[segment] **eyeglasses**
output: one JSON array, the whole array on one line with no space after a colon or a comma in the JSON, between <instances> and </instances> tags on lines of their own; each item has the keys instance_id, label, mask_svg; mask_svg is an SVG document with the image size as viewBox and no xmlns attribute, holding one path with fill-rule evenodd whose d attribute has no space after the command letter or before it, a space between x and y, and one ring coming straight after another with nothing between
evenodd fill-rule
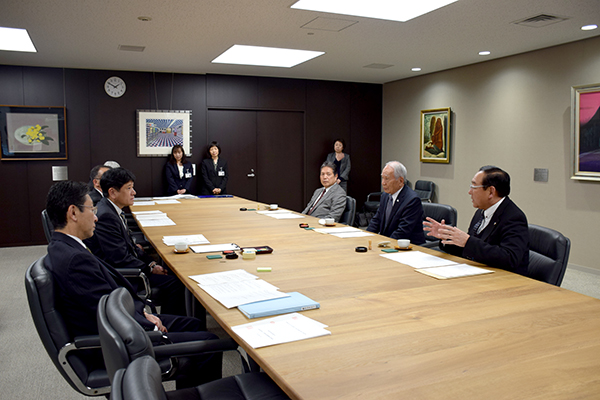
<instances>
[{"instance_id":1,"label":"eyeglasses","mask_svg":"<svg viewBox=\"0 0 600 400\"><path fill-rule=\"evenodd\" d=\"M92 211L94 215L96 215L98 210L96 206L80 205L78 206L81 207L86 207L91 208L91 212Z\"/></svg>"},{"instance_id":2,"label":"eyeglasses","mask_svg":"<svg viewBox=\"0 0 600 400\"><path fill-rule=\"evenodd\" d=\"M478 186L474 185L471 184L469 185L470 189L485 188L489 187L488 186L482 185L476 185Z\"/></svg>"}]
</instances>

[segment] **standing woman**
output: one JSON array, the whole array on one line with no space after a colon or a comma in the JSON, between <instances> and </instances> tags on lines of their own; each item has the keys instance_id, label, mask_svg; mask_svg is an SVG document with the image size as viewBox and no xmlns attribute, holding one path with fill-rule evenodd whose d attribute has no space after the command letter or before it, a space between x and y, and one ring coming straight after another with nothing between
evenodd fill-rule
<instances>
[{"instance_id":1,"label":"standing woman","mask_svg":"<svg viewBox=\"0 0 600 400\"><path fill-rule=\"evenodd\" d=\"M185 154L181 145L174 145L168 162L166 165L166 174L168 185L167 195L184 194L189 194L190 190L193 173L192 172L192 164L186 160Z\"/></svg>"},{"instance_id":2,"label":"standing woman","mask_svg":"<svg viewBox=\"0 0 600 400\"><path fill-rule=\"evenodd\" d=\"M228 177L228 171L227 162L220 157L221 149L219 143L214 141L207 147L208 158L204 159L202 163L202 167L203 185L201 191L201 195L215 195L226 194L226 188Z\"/></svg>"},{"instance_id":3,"label":"standing woman","mask_svg":"<svg viewBox=\"0 0 600 400\"><path fill-rule=\"evenodd\" d=\"M328 155L326 161L332 162L336 165L338 176L337 182L347 193L347 182L349 178L349 175L351 168L350 156L342 151L345 149L345 143L344 139L340 138L334 141L334 152L329 154Z\"/></svg>"}]
</instances>

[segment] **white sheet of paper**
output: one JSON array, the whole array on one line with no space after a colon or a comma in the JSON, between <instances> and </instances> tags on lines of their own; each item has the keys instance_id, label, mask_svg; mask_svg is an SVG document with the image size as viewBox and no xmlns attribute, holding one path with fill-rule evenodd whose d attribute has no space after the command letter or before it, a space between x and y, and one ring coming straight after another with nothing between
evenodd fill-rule
<instances>
[{"instance_id":1,"label":"white sheet of paper","mask_svg":"<svg viewBox=\"0 0 600 400\"><path fill-rule=\"evenodd\" d=\"M221 272L204 274L189 276L190 279L192 279L201 285L210 285L226 283L240 281L249 280L253 280L258 279L258 276L252 274L246 271L241 269L236 269L238 270L233 270Z\"/></svg>"},{"instance_id":2,"label":"white sheet of paper","mask_svg":"<svg viewBox=\"0 0 600 400\"><path fill-rule=\"evenodd\" d=\"M381 254L382 257L416 268L425 268L458 264L459 263L418 251L409 251L407 252Z\"/></svg>"},{"instance_id":3,"label":"white sheet of paper","mask_svg":"<svg viewBox=\"0 0 600 400\"><path fill-rule=\"evenodd\" d=\"M267 214L269 217L277 219L288 219L305 218L305 216L299 215L292 213L279 213L277 214Z\"/></svg>"},{"instance_id":4,"label":"white sheet of paper","mask_svg":"<svg viewBox=\"0 0 600 400\"><path fill-rule=\"evenodd\" d=\"M368 232L364 231L360 231L358 232L347 232L335 233L331 233L332 236L335 236L341 238L350 238L359 237L372 236L375 234Z\"/></svg>"},{"instance_id":5,"label":"white sheet of paper","mask_svg":"<svg viewBox=\"0 0 600 400\"><path fill-rule=\"evenodd\" d=\"M244 304L278 298L289 297L288 294L277 291L276 287L263 280L245 280L243 281L209 285L198 285L208 294L227 308L232 308Z\"/></svg>"},{"instance_id":6,"label":"white sheet of paper","mask_svg":"<svg viewBox=\"0 0 600 400\"><path fill-rule=\"evenodd\" d=\"M180 204L182 203L177 200L173 199L170 199L166 200L157 200L156 203L158 205L175 204Z\"/></svg>"},{"instance_id":7,"label":"white sheet of paper","mask_svg":"<svg viewBox=\"0 0 600 400\"><path fill-rule=\"evenodd\" d=\"M148 211L135 211L131 213L137 216L150 215L157 214L155 215L160 215L164 214L164 213L158 210L152 210Z\"/></svg>"},{"instance_id":8,"label":"white sheet of paper","mask_svg":"<svg viewBox=\"0 0 600 400\"><path fill-rule=\"evenodd\" d=\"M456 265L428 268L418 269L415 270L419 272L439 279L449 279L470 276L493 273L494 271L481 268L473 266L466 264L458 264Z\"/></svg>"},{"instance_id":9,"label":"white sheet of paper","mask_svg":"<svg viewBox=\"0 0 600 400\"><path fill-rule=\"evenodd\" d=\"M352 227L335 227L331 228L317 228L313 231L325 234L331 234L353 232L364 232L360 230L360 229Z\"/></svg>"},{"instance_id":10,"label":"white sheet of paper","mask_svg":"<svg viewBox=\"0 0 600 400\"><path fill-rule=\"evenodd\" d=\"M148 227L169 226L173 226L177 224L169 218L167 217L162 217L164 218L149 219L145 219L139 220L138 218L138 223L143 227Z\"/></svg>"},{"instance_id":11,"label":"white sheet of paper","mask_svg":"<svg viewBox=\"0 0 600 400\"><path fill-rule=\"evenodd\" d=\"M153 201L134 201L134 206L144 206L155 205L155 202Z\"/></svg>"},{"instance_id":12,"label":"white sheet of paper","mask_svg":"<svg viewBox=\"0 0 600 400\"><path fill-rule=\"evenodd\" d=\"M331 335L331 332L325 329L327 326L298 313L292 313L259 321L232 327L233 331L237 334L253 348L257 348L322 336Z\"/></svg>"},{"instance_id":13,"label":"white sheet of paper","mask_svg":"<svg viewBox=\"0 0 600 400\"><path fill-rule=\"evenodd\" d=\"M210 242L206 239L204 235L200 234L194 235L170 236L163 236L163 243L168 246L173 246L178 243L186 243L188 246L191 245L209 244Z\"/></svg>"},{"instance_id":14,"label":"white sheet of paper","mask_svg":"<svg viewBox=\"0 0 600 400\"><path fill-rule=\"evenodd\" d=\"M221 252L227 250L235 250L233 251L239 250L239 246L235 244L231 243L226 244L204 245L190 246L193 252L198 253Z\"/></svg>"},{"instance_id":15,"label":"white sheet of paper","mask_svg":"<svg viewBox=\"0 0 600 400\"><path fill-rule=\"evenodd\" d=\"M283 209L280 209L276 210L272 210L256 211L257 214L267 215L276 214L281 214L290 213L291 211Z\"/></svg>"}]
</instances>

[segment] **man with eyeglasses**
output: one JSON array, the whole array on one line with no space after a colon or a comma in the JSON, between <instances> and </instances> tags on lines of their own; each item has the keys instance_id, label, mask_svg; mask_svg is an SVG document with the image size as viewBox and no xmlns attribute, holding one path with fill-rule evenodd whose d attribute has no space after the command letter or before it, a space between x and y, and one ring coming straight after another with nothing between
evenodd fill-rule
<instances>
[{"instance_id":1,"label":"man with eyeglasses","mask_svg":"<svg viewBox=\"0 0 600 400\"><path fill-rule=\"evenodd\" d=\"M496 166L484 166L475 175L471 182L469 193L474 207L478 209L471 221L468 232L446 225L444 220L439 222L428 217L424 223L424 231L437 238L441 239L440 248L448 253L483 263L491 267L506 269L526 276L529 262L529 242L527 218L520 208L508 197L510 190L510 175Z\"/></svg>"},{"instance_id":2,"label":"man with eyeglasses","mask_svg":"<svg viewBox=\"0 0 600 400\"><path fill-rule=\"evenodd\" d=\"M214 334L202 331L203 322L195 318L170 315L163 313L157 315L145 313L145 305L129 282L113 267L94 256L85 245L83 241L93 235L97 219L96 210L88 193L89 188L86 184L70 181L61 181L51 187L48 194L46 208L49 217L55 228L48 249L45 266L53 276L56 306L65 322L70 337L98 334L96 316L98 304L101 297L120 287L126 288L133 297L135 310L134 318L146 331L161 330L173 343L199 340L218 339ZM221 354L216 354L211 356L197 356L187 358L179 363L186 366L176 377L178 388L195 386L221 377ZM86 360L101 367L103 360L100 349L85 350Z\"/></svg>"}]
</instances>

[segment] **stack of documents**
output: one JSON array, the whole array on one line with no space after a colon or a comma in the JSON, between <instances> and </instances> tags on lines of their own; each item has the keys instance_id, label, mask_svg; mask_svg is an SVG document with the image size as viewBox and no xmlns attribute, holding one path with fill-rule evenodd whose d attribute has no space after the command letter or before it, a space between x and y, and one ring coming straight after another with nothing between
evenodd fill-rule
<instances>
[{"instance_id":1,"label":"stack of documents","mask_svg":"<svg viewBox=\"0 0 600 400\"><path fill-rule=\"evenodd\" d=\"M198 283L199 287L220 303L227 308L231 308L245 304L265 300L286 297L290 295L278 291L278 288L263 280L258 279L258 277L241 269L216 273L189 276Z\"/></svg>"},{"instance_id":2,"label":"stack of documents","mask_svg":"<svg viewBox=\"0 0 600 400\"><path fill-rule=\"evenodd\" d=\"M185 243L189 246L192 245L207 244L211 243L201 234L195 235L171 236L163 236L163 243L168 246L173 246L178 243Z\"/></svg>"},{"instance_id":3,"label":"stack of documents","mask_svg":"<svg viewBox=\"0 0 600 400\"><path fill-rule=\"evenodd\" d=\"M152 211L143 211L133 212L135 215L138 222L142 227L148 227L167 226L176 225L175 222L168 218L167 214L158 210L154 210Z\"/></svg>"},{"instance_id":4,"label":"stack of documents","mask_svg":"<svg viewBox=\"0 0 600 400\"><path fill-rule=\"evenodd\" d=\"M299 215L287 210L276 210L272 211L257 211L258 215L259 214L265 215L276 219L291 219L302 218L306 217L303 215Z\"/></svg>"},{"instance_id":5,"label":"stack of documents","mask_svg":"<svg viewBox=\"0 0 600 400\"><path fill-rule=\"evenodd\" d=\"M381 256L400 263L413 267L418 272L440 279L446 279L485 274L493 273L493 271L464 264L459 264L453 261L417 251L410 251L410 252L383 254Z\"/></svg>"},{"instance_id":6,"label":"stack of documents","mask_svg":"<svg viewBox=\"0 0 600 400\"><path fill-rule=\"evenodd\" d=\"M366 236L373 236L373 233L368 232L357 228L351 227L339 227L335 228L318 228L313 230L320 233L327 234L341 238L361 237Z\"/></svg>"},{"instance_id":7,"label":"stack of documents","mask_svg":"<svg viewBox=\"0 0 600 400\"><path fill-rule=\"evenodd\" d=\"M228 250L236 251L240 250L239 246L233 243L227 243L225 244L206 245L202 245L190 246L190 247L194 253L201 253L222 252Z\"/></svg>"},{"instance_id":8,"label":"stack of documents","mask_svg":"<svg viewBox=\"0 0 600 400\"><path fill-rule=\"evenodd\" d=\"M233 331L251 346L257 348L307 339L332 334L327 329L326 325L300 314L296 313L292 313L259 321L232 327Z\"/></svg>"}]
</instances>

